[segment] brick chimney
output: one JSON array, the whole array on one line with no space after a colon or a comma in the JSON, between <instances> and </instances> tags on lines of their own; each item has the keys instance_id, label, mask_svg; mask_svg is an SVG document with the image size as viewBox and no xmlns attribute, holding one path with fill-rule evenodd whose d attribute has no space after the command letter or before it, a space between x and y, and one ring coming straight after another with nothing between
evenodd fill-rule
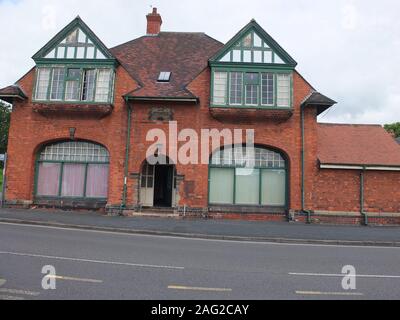
<instances>
[{"instance_id":1,"label":"brick chimney","mask_svg":"<svg viewBox=\"0 0 400 320\"><path fill-rule=\"evenodd\" d=\"M161 15L157 13L157 8L153 8L153 12L147 15L147 34L150 35L157 35L159 34L161 29L162 21Z\"/></svg>"}]
</instances>

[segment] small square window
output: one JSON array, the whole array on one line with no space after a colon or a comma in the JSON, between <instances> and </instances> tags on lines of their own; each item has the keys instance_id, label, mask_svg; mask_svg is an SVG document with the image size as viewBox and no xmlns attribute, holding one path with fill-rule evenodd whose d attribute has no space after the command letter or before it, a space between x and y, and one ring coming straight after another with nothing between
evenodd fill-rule
<instances>
[{"instance_id":1,"label":"small square window","mask_svg":"<svg viewBox=\"0 0 400 320\"><path fill-rule=\"evenodd\" d=\"M158 82L169 82L171 77L171 72L161 72L158 79Z\"/></svg>"}]
</instances>

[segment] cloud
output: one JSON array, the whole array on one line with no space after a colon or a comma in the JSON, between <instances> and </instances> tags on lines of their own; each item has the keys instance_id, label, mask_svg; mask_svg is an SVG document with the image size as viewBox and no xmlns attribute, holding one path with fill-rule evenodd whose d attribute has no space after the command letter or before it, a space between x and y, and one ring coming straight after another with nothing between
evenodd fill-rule
<instances>
[{"instance_id":1,"label":"cloud","mask_svg":"<svg viewBox=\"0 0 400 320\"><path fill-rule=\"evenodd\" d=\"M161 29L171 31L202 31L225 43L254 17L297 61L299 72L321 92L339 102L329 113L322 116L322 121L381 123L400 121L400 80L400 21L398 17L400 2L393 0L345 0L327 1L305 0L258 0L236 1L228 0L210 1L153 0L152 4L158 7L164 22ZM0 0L0 42L2 46L0 53L0 88L13 83L29 70L34 64L30 57L76 16L80 15L109 48L145 34L146 25L145 15L150 11L149 2L129 0L69 0Z\"/></svg>"}]
</instances>

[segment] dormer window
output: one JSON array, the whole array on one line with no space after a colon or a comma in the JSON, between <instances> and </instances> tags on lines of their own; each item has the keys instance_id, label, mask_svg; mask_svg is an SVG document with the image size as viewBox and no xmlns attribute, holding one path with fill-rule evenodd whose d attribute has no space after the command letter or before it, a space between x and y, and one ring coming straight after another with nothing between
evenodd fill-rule
<instances>
[{"instance_id":1,"label":"dormer window","mask_svg":"<svg viewBox=\"0 0 400 320\"><path fill-rule=\"evenodd\" d=\"M157 81L160 82L170 82L171 74L171 72L161 72L159 76Z\"/></svg>"},{"instance_id":2,"label":"dormer window","mask_svg":"<svg viewBox=\"0 0 400 320\"><path fill-rule=\"evenodd\" d=\"M113 104L115 69L117 65L117 61L108 49L86 24L78 17L77 17L32 57L36 63L36 70L35 89L33 93L33 100L40 103L101 104Z\"/></svg>"},{"instance_id":3,"label":"dormer window","mask_svg":"<svg viewBox=\"0 0 400 320\"><path fill-rule=\"evenodd\" d=\"M233 38L210 61L212 76L211 93L211 107L224 107L268 109L292 109L293 73L296 63L282 47L253 20Z\"/></svg>"},{"instance_id":4,"label":"dormer window","mask_svg":"<svg viewBox=\"0 0 400 320\"><path fill-rule=\"evenodd\" d=\"M114 75L114 71L109 68L97 68L71 67L59 66L57 67L39 67L37 71L36 88L34 96L35 101L73 102L108 103L112 103L112 94Z\"/></svg>"}]
</instances>

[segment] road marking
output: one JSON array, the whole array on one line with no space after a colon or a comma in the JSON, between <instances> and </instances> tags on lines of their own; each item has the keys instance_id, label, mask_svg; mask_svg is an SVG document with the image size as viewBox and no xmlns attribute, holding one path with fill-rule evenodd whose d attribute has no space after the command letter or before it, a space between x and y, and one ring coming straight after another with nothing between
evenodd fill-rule
<instances>
[{"instance_id":1,"label":"road marking","mask_svg":"<svg viewBox=\"0 0 400 320\"><path fill-rule=\"evenodd\" d=\"M19 295L35 296L39 296L40 294L39 292L35 292L23 290L11 289L0 288L0 293L12 294Z\"/></svg>"},{"instance_id":2,"label":"road marking","mask_svg":"<svg viewBox=\"0 0 400 320\"><path fill-rule=\"evenodd\" d=\"M306 247L342 248L372 249L389 249L400 250L400 247L392 246L373 246L351 245L319 244L295 243L290 243L266 241L229 240L217 239L206 239L199 236L198 238L181 236L165 235L155 235L135 233L130 233L111 231L91 230L67 227L59 227L30 224L23 224L7 222L0 222L0 225L10 225L18 227L33 228L39 228L59 230L80 232L89 233L94 233L116 235L120 236L137 237L158 238L180 240L184 240L208 242L233 243L263 245L283 246ZM286 240L302 242L305 239L288 239ZM148 232L148 230L138 230L138 232ZM335 242L333 239L329 241Z\"/></svg>"},{"instance_id":3,"label":"road marking","mask_svg":"<svg viewBox=\"0 0 400 320\"><path fill-rule=\"evenodd\" d=\"M24 253L6 252L0 251L0 255L9 255L27 257L41 258L58 260L71 261L80 262L93 263L109 265L114 265L127 266L141 268L149 268L162 269L179 270L183 270L186 268L182 267L170 266L154 265L140 264L120 262L110 261L94 260L77 258L63 257L55 256L51 256L35 254Z\"/></svg>"},{"instance_id":4,"label":"road marking","mask_svg":"<svg viewBox=\"0 0 400 320\"><path fill-rule=\"evenodd\" d=\"M62 276L56 276L48 275L47 278L54 279L69 281L85 282L92 283L103 283L103 281L102 280L88 279L82 278L78 278Z\"/></svg>"},{"instance_id":5,"label":"road marking","mask_svg":"<svg viewBox=\"0 0 400 320\"><path fill-rule=\"evenodd\" d=\"M11 296L5 295L0 295L0 300L14 300L16 301L25 300L24 298L20 297Z\"/></svg>"},{"instance_id":6,"label":"road marking","mask_svg":"<svg viewBox=\"0 0 400 320\"><path fill-rule=\"evenodd\" d=\"M176 286L170 285L172 286L168 286L168 289L177 290L196 291L203 291L220 292L232 292L232 289L222 288L211 288L193 287L180 286Z\"/></svg>"},{"instance_id":7,"label":"road marking","mask_svg":"<svg viewBox=\"0 0 400 320\"><path fill-rule=\"evenodd\" d=\"M339 274L328 274L310 273L289 273L289 275L296 276L305 276L324 277L339 277L341 278L346 277L350 277L353 275ZM354 277L359 278L381 278L386 279L384 278L391 279L400 279L400 276L382 275L354 275Z\"/></svg>"},{"instance_id":8,"label":"road marking","mask_svg":"<svg viewBox=\"0 0 400 320\"><path fill-rule=\"evenodd\" d=\"M364 296L364 294L360 293L341 292L322 292L304 291L296 291L296 294L301 295L315 295L334 296Z\"/></svg>"}]
</instances>

